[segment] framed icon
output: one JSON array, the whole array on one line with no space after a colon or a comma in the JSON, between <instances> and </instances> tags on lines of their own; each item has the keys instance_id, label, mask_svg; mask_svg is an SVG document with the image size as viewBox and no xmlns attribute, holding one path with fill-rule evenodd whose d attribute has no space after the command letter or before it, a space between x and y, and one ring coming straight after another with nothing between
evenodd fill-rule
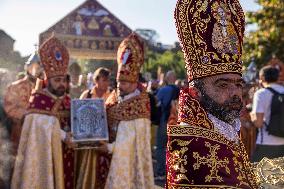
<instances>
[{"instance_id":1,"label":"framed icon","mask_svg":"<svg viewBox=\"0 0 284 189\"><path fill-rule=\"evenodd\" d=\"M96 142L103 141L108 141L109 139L108 127L104 99L96 99L75 99L71 101L71 130L73 134L73 142L77 143L83 147L85 143L88 146L93 146Z\"/></svg>"}]
</instances>

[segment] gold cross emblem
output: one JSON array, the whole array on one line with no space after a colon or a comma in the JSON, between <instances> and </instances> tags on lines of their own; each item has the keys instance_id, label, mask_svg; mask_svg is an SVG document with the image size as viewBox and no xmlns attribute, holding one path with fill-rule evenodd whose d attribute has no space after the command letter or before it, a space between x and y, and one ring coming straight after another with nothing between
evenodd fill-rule
<instances>
[{"instance_id":1,"label":"gold cross emblem","mask_svg":"<svg viewBox=\"0 0 284 189\"><path fill-rule=\"evenodd\" d=\"M217 155L217 151L220 150L220 146L218 145L216 145L212 146L209 142L205 142L205 146L210 149L209 150L210 154L209 154L205 157L201 157L199 153L194 151L193 156L197 161L193 166L194 170L195 170L199 169L201 165L207 165L210 170L210 175L207 175L205 178L205 182L210 182L214 179L215 179L219 182L221 182L223 181L222 177L218 175L219 169L223 167L229 175L230 173L230 171L228 167L226 166L230 163L229 162L228 158L224 158L223 160L220 160Z\"/></svg>"}]
</instances>

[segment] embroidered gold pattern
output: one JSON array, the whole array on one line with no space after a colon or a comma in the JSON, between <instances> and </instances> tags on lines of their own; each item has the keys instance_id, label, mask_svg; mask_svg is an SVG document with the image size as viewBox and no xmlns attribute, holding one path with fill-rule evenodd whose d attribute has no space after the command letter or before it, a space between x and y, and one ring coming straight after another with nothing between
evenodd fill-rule
<instances>
[{"instance_id":1,"label":"embroidered gold pattern","mask_svg":"<svg viewBox=\"0 0 284 189\"><path fill-rule=\"evenodd\" d=\"M220 145L216 145L212 146L209 142L205 142L205 146L209 148L209 154L205 157L201 157L198 152L193 152L193 156L197 161L197 162L193 164L194 170L195 170L199 169L201 165L207 165L209 169L211 167L210 174L205 177L205 182L210 182L214 179L215 179L220 182L221 182L223 181L222 177L218 175L219 169L223 167L226 171L229 175L230 174L230 170L227 166L229 163L229 161L227 157L222 160L219 159L217 153L218 150L220 150Z\"/></svg>"},{"instance_id":2,"label":"embroidered gold pattern","mask_svg":"<svg viewBox=\"0 0 284 189\"><path fill-rule=\"evenodd\" d=\"M106 101L107 107L107 109L108 119L119 120L119 121L124 120L131 120L141 118L150 118L150 104L148 94L144 91L142 91L140 95L120 103L117 102L117 98L116 98L112 104L109 102L109 99ZM110 99L117 96L115 90L109 97Z\"/></svg>"},{"instance_id":3,"label":"embroidered gold pattern","mask_svg":"<svg viewBox=\"0 0 284 189\"><path fill-rule=\"evenodd\" d=\"M170 153L170 157L169 157L168 161L170 164L170 170L172 169L178 172L179 172L174 180L177 182L178 181L185 180L189 181L185 174L188 171L184 168L187 166L187 157L184 153L188 151L188 147L185 146L188 146L192 141L193 140L187 141L179 140L178 138L178 140L174 140L169 143L168 145L170 150L172 150L172 143L176 142L179 147L180 145L181 149L179 150L174 150L174 151Z\"/></svg>"},{"instance_id":4,"label":"embroidered gold pattern","mask_svg":"<svg viewBox=\"0 0 284 189\"><path fill-rule=\"evenodd\" d=\"M28 110L27 114L36 113L41 114L54 116L58 118L59 120L70 117L70 111L68 110L62 110L62 107L60 110L60 106L62 106L63 100L66 98L60 99L55 99L57 100L51 99L51 103L53 103L55 104L51 107L53 108L47 107L46 106L45 110L36 108L33 102L33 101L37 99L33 97L39 97L40 95L44 95L53 98L46 91L42 90L36 90L32 95L30 99L31 100L30 102L31 106ZM45 101L44 105L46 103ZM42 101L41 102L42 104Z\"/></svg>"},{"instance_id":5,"label":"embroidered gold pattern","mask_svg":"<svg viewBox=\"0 0 284 189\"><path fill-rule=\"evenodd\" d=\"M122 41L118 49L117 55L118 69L117 79L118 81L122 81L137 82L139 76L140 68L144 62L144 49L143 44L139 38L137 34L133 33L132 34Z\"/></svg>"},{"instance_id":6,"label":"embroidered gold pattern","mask_svg":"<svg viewBox=\"0 0 284 189\"><path fill-rule=\"evenodd\" d=\"M40 58L44 68L47 78L49 78L57 76L62 76L66 75L69 62L69 55L68 51L65 47L60 41L60 40L53 36L52 36L43 43L39 48Z\"/></svg>"},{"instance_id":7,"label":"embroidered gold pattern","mask_svg":"<svg viewBox=\"0 0 284 189\"><path fill-rule=\"evenodd\" d=\"M234 157L233 156L233 160L235 167L235 171L239 174L237 178L240 182L240 185L245 185L249 186L248 183L245 182L246 179L245 170L242 163L238 161L238 157L240 157L239 153L237 151L233 151Z\"/></svg>"},{"instance_id":8,"label":"embroidered gold pattern","mask_svg":"<svg viewBox=\"0 0 284 189\"><path fill-rule=\"evenodd\" d=\"M279 187L283 188L284 178L283 180L284 171L283 167L284 163L284 158L282 157L279 158L273 159L263 158L260 162L255 164L255 170L256 174L258 177L258 182L263 185L264 184L268 185L267 184L275 186L281 188Z\"/></svg>"},{"instance_id":9,"label":"embroidered gold pattern","mask_svg":"<svg viewBox=\"0 0 284 189\"><path fill-rule=\"evenodd\" d=\"M239 150L238 151L239 155L242 159L243 164L244 168L243 170L247 178L247 180L251 181L250 183L253 189L254 188L259 188L259 187L256 176L255 175L253 171L252 163L250 162L247 154L246 151L245 147L241 140L240 139L240 144L239 144L237 149L235 151Z\"/></svg>"},{"instance_id":10,"label":"embroidered gold pattern","mask_svg":"<svg viewBox=\"0 0 284 189\"><path fill-rule=\"evenodd\" d=\"M167 188L170 189L240 189L239 187L235 187L222 185L217 185L219 186L213 185L178 185L170 184L172 185Z\"/></svg>"},{"instance_id":11,"label":"embroidered gold pattern","mask_svg":"<svg viewBox=\"0 0 284 189\"><path fill-rule=\"evenodd\" d=\"M232 18L231 13L228 6L221 2L215 1L212 6L212 7L213 16L217 21L214 25L212 37L212 44L215 49L217 49L218 53L224 53L223 55L225 56L225 53L228 53L234 54L233 58L236 62L238 60L238 56L237 56L240 52L240 45L239 43L237 34L231 21Z\"/></svg>"},{"instance_id":12,"label":"embroidered gold pattern","mask_svg":"<svg viewBox=\"0 0 284 189\"><path fill-rule=\"evenodd\" d=\"M116 91L113 91L110 95L106 101L107 113L107 118L109 129L109 135L110 141L115 141L118 123L123 120L126 121L142 118L145 118L150 119L150 101L147 93L143 90L140 95L132 98L121 103L118 103L118 97Z\"/></svg>"},{"instance_id":13,"label":"embroidered gold pattern","mask_svg":"<svg viewBox=\"0 0 284 189\"><path fill-rule=\"evenodd\" d=\"M239 177L240 179L246 177L247 179L243 181L249 181L250 186L255 189L258 188L256 178L253 172L252 166L249 160L244 146L240 140L240 144L237 144L229 140L222 135L217 132L218 131L210 130L205 128L201 128L193 126L185 125L171 125L173 126L168 126L168 130L167 132L169 137L183 137L185 136L199 138L203 138L223 144L224 144L229 147L233 154L234 152L239 154L238 158L239 157L240 157L239 164L242 164L244 174L243 174ZM186 185L189 186L196 186L194 185ZM168 175L169 178L172 175ZM240 166L238 165L234 164L236 165L234 166Z\"/></svg>"},{"instance_id":14,"label":"embroidered gold pattern","mask_svg":"<svg viewBox=\"0 0 284 189\"><path fill-rule=\"evenodd\" d=\"M179 118L178 122L180 123L184 123L188 124L192 126L203 127L205 127L209 129L213 129L213 125L209 118L208 117L204 109L203 109L198 101L192 98L188 92L189 91L184 90L180 92L179 105Z\"/></svg>"},{"instance_id":15,"label":"embroidered gold pattern","mask_svg":"<svg viewBox=\"0 0 284 189\"><path fill-rule=\"evenodd\" d=\"M241 57L242 51L241 47L243 43L244 29L244 14L238 0L223 0L213 4L212 3L217 1L212 1L206 0L202 1L184 0L178 0L175 12L175 21L178 34L185 57L188 79L191 80L208 76L225 73L235 73L242 74L242 66ZM210 45L210 37L212 42Z\"/></svg>"}]
</instances>

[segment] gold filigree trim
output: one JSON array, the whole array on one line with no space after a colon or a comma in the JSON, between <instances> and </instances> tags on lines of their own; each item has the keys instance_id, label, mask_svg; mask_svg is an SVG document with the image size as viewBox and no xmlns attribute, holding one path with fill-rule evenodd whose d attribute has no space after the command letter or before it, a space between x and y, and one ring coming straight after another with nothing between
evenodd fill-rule
<instances>
[{"instance_id":1,"label":"gold filigree trim","mask_svg":"<svg viewBox=\"0 0 284 189\"><path fill-rule=\"evenodd\" d=\"M205 128L197 127L186 125L170 125L172 126L168 126L168 131L167 129L168 136L191 136L204 138L212 140L216 142L224 144L229 145L232 147L236 146L237 145L233 142L229 140L222 135L216 131L207 129Z\"/></svg>"},{"instance_id":2,"label":"gold filigree trim","mask_svg":"<svg viewBox=\"0 0 284 189\"><path fill-rule=\"evenodd\" d=\"M238 0L233 0L227 3L206 0L202 1L184 0L178 0L175 12L175 21L179 39L180 40L186 63L186 67L189 81L190 80L223 73L235 73L242 74L242 65L241 58L245 23L244 18L244 14Z\"/></svg>"},{"instance_id":3,"label":"gold filigree trim","mask_svg":"<svg viewBox=\"0 0 284 189\"><path fill-rule=\"evenodd\" d=\"M107 109L108 121L112 122L116 120L117 121L122 121L122 120L126 121L141 118L145 118L149 119L150 117L150 103L148 95L145 91L142 91L140 95L134 97L128 100L118 103L117 99L117 95L115 91L109 96L109 97L106 102Z\"/></svg>"},{"instance_id":4,"label":"gold filigree trim","mask_svg":"<svg viewBox=\"0 0 284 189\"><path fill-rule=\"evenodd\" d=\"M201 127L205 127L205 128L213 130L214 128L213 124L209 118L208 118L207 114L204 109L200 104L199 101L198 101L190 96L188 89L184 90L183 89L180 93L179 104L179 115L178 122L180 123L184 123L188 124L192 126Z\"/></svg>"},{"instance_id":5,"label":"gold filigree trim","mask_svg":"<svg viewBox=\"0 0 284 189\"><path fill-rule=\"evenodd\" d=\"M189 183L189 181L185 174L188 171L184 168L187 166L187 156L184 154L189 150L187 146L191 143L193 139L189 141L185 141L177 139L175 139L168 144L168 148L172 151L172 143L176 142L178 146L183 147L179 150L174 150L174 151L169 153L169 156L168 161L170 166L169 168L170 170L174 170L179 172L174 180L176 182L178 182L182 180L187 180Z\"/></svg>"},{"instance_id":6,"label":"gold filigree trim","mask_svg":"<svg viewBox=\"0 0 284 189\"><path fill-rule=\"evenodd\" d=\"M229 186L223 185L196 185L192 184L194 185L180 184L169 184L168 187L168 189L241 189L241 188Z\"/></svg>"},{"instance_id":7,"label":"gold filigree trim","mask_svg":"<svg viewBox=\"0 0 284 189\"><path fill-rule=\"evenodd\" d=\"M168 127L168 136L171 137L186 137L203 138L223 144L229 147L234 154L239 154L236 156L241 158L241 161L243 174L239 174L238 180L242 180L245 175L248 181L249 181L250 187L254 188L258 188L255 175L254 175L252 167L245 150L245 148L241 141L240 140L240 144L234 143L234 142L227 139L222 135L220 133L204 128L193 127L191 126L175 125L177 126L172 126ZM238 164L240 163L235 162L234 163L235 167L240 165ZM238 173L240 173L241 169L238 169Z\"/></svg>"}]
</instances>

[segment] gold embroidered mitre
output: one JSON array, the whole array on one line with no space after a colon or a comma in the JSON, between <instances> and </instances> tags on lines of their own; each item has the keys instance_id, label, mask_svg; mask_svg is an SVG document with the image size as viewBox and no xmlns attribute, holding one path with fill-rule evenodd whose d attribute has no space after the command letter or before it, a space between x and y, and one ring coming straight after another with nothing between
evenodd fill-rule
<instances>
[{"instance_id":1,"label":"gold embroidered mitre","mask_svg":"<svg viewBox=\"0 0 284 189\"><path fill-rule=\"evenodd\" d=\"M137 82L139 78L139 75L140 69L144 62L144 51L143 44L141 40L137 34L133 33L126 38L122 41L118 49L117 58L118 67L117 80L120 81Z\"/></svg>"},{"instance_id":2,"label":"gold embroidered mitre","mask_svg":"<svg viewBox=\"0 0 284 189\"><path fill-rule=\"evenodd\" d=\"M47 78L51 78L57 76L63 76L67 74L67 72L69 61L69 55L68 51L62 43L56 37L52 36L52 37L48 39L39 47L40 58L44 68Z\"/></svg>"},{"instance_id":3,"label":"gold embroidered mitre","mask_svg":"<svg viewBox=\"0 0 284 189\"><path fill-rule=\"evenodd\" d=\"M233 73L242 74L242 60L241 62L243 40L245 25L245 17L242 9L238 1L239 0L178 0L175 11L175 21L178 34L182 49L184 54L186 65L187 73L189 81L199 78L226 73Z\"/></svg>"}]
</instances>

